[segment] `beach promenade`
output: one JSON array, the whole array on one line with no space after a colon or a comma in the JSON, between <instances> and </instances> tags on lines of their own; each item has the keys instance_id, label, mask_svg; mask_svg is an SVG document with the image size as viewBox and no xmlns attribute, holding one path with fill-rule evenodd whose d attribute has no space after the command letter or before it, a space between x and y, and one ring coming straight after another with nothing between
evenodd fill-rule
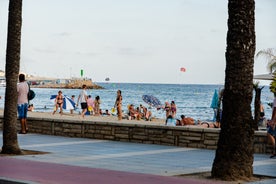
<instances>
[{"instance_id":1,"label":"beach promenade","mask_svg":"<svg viewBox=\"0 0 276 184\"><path fill-rule=\"evenodd\" d=\"M228 182L216 181L209 179L197 177L185 177L181 175L191 175L197 173L201 173L205 175L211 171L212 165L215 155L215 151L206 149L187 148L171 146L134 143L82 138L73 138L29 133L27 134L18 134L20 148L24 150L35 150L45 154L40 154L13 156L0 156L0 183L47 183L51 184L58 183L79 183L120 184L124 183L143 184L153 184L204 183L240 183L238 182ZM276 183L276 159L270 159L268 154L254 154L254 174L275 177L266 180L252 181L247 183ZM59 116L53 116L53 118L62 118ZM2 140L2 132L0 132L0 137Z\"/></svg>"}]
</instances>

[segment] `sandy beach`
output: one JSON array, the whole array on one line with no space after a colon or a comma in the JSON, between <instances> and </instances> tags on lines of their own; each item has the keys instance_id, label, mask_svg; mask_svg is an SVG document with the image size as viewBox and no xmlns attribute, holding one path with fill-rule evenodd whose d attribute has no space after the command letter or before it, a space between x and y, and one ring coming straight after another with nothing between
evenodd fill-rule
<instances>
[{"instance_id":1,"label":"sandy beach","mask_svg":"<svg viewBox=\"0 0 276 184\"><path fill-rule=\"evenodd\" d=\"M117 116L109 115L111 116L95 116L87 115L83 118L76 112L72 114L66 112L61 115L58 113L57 113L54 115L52 115L52 112L35 112L29 111L28 114L28 118L33 118L31 117L38 118L56 119L65 120L74 120L81 121L79 120L86 121L106 122L119 123L129 123L144 124L161 125L165 125L165 119L153 118L152 117L152 121L138 120L130 120L124 119L120 121L117 120ZM0 114L3 115L3 109L0 109Z\"/></svg>"},{"instance_id":2,"label":"sandy beach","mask_svg":"<svg viewBox=\"0 0 276 184\"><path fill-rule=\"evenodd\" d=\"M113 115L108 116L104 115L103 116L85 115L84 119L81 116L78 112L73 112L75 113L71 114L68 112L64 112L62 115L57 112L57 113L53 115L52 112L44 112L28 111L28 118L38 118L53 119L65 121L68 120L73 121L71 120L82 121L87 121L100 122L119 123L127 123L127 124L131 123L136 124L155 125L165 125L165 119L158 118L154 117L152 117L151 121L146 121L142 119L140 120L129 120L125 118L124 118L120 121L118 121L117 116ZM189 125L185 125L185 127L203 128L207 128L208 127L201 126ZM3 115L3 109L0 109L0 115L4 116ZM213 122L208 122L211 123Z\"/></svg>"}]
</instances>

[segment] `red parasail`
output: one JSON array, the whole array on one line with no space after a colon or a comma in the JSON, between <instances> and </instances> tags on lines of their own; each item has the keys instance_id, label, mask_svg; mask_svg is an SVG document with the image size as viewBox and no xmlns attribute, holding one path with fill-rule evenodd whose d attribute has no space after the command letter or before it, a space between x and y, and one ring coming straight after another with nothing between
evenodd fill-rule
<instances>
[{"instance_id":1,"label":"red parasail","mask_svg":"<svg viewBox=\"0 0 276 184\"><path fill-rule=\"evenodd\" d=\"M186 68L182 67L180 69L181 72L186 72Z\"/></svg>"}]
</instances>

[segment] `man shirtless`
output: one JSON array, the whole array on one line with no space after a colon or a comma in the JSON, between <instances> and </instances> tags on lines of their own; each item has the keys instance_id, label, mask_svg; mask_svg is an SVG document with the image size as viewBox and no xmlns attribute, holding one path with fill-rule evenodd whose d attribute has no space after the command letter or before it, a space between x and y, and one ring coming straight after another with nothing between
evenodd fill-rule
<instances>
[{"instance_id":1,"label":"man shirtless","mask_svg":"<svg viewBox=\"0 0 276 184\"><path fill-rule=\"evenodd\" d=\"M185 117L185 115L181 115L181 119L180 122L181 126L190 125L195 125L195 120L193 118L189 117Z\"/></svg>"}]
</instances>

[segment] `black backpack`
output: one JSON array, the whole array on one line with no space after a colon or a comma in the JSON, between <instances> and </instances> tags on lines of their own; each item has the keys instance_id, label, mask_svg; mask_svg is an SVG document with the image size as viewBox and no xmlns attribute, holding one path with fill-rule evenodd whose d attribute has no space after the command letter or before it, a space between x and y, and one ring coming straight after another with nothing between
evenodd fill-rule
<instances>
[{"instance_id":1,"label":"black backpack","mask_svg":"<svg viewBox=\"0 0 276 184\"><path fill-rule=\"evenodd\" d=\"M28 82L29 87L28 98L29 101L35 98L35 92L34 91L30 89L30 85Z\"/></svg>"}]
</instances>

